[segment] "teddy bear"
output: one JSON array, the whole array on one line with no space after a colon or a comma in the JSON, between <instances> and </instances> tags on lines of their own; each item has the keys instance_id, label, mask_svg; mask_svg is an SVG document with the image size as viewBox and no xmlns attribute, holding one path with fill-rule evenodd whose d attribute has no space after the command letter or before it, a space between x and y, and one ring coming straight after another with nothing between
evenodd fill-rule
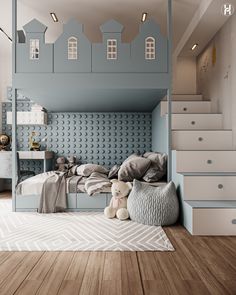
<instances>
[{"instance_id":1,"label":"teddy bear","mask_svg":"<svg viewBox=\"0 0 236 295\"><path fill-rule=\"evenodd\" d=\"M67 157L68 165L68 167L69 169L73 167L76 163L76 156L71 155Z\"/></svg>"},{"instance_id":2,"label":"teddy bear","mask_svg":"<svg viewBox=\"0 0 236 295\"><path fill-rule=\"evenodd\" d=\"M112 218L116 217L121 220L124 220L129 218L129 214L127 208L127 197L129 193L132 188L132 184L130 182L126 182L120 181L116 179L112 179L114 180L111 180L112 184L111 189L112 197L110 203L110 205L104 209L104 215L108 218Z\"/></svg>"},{"instance_id":3,"label":"teddy bear","mask_svg":"<svg viewBox=\"0 0 236 295\"><path fill-rule=\"evenodd\" d=\"M65 172L67 170L68 166L66 163L66 161L64 157L62 156L57 158L55 167L58 171Z\"/></svg>"}]
</instances>

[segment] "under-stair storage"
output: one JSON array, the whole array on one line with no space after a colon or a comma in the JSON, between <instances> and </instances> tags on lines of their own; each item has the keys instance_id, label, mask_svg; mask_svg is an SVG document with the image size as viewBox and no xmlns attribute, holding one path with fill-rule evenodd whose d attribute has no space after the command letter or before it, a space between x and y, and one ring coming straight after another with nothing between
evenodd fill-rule
<instances>
[{"instance_id":1,"label":"under-stair storage","mask_svg":"<svg viewBox=\"0 0 236 295\"><path fill-rule=\"evenodd\" d=\"M222 129L222 115L220 114L173 114L172 117L172 130L217 130Z\"/></svg>"},{"instance_id":2,"label":"under-stair storage","mask_svg":"<svg viewBox=\"0 0 236 295\"><path fill-rule=\"evenodd\" d=\"M232 131L230 130L192 130L173 130L172 133L172 149L175 150L232 150L233 146L232 137Z\"/></svg>"},{"instance_id":3,"label":"under-stair storage","mask_svg":"<svg viewBox=\"0 0 236 295\"><path fill-rule=\"evenodd\" d=\"M198 113L196 114L203 113L210 113L211 111L211 102L209 101L173 101L172 104L172 113L184 113L182 114L189 113ZM168 111L168 106L167 101L161 101L161 116L165 115Z\"/></svg>"},{"instance_id":4,"label":"under-stair storage","mask_svg":"<svg viewBox=\"0 0 236 295\"><path fill-rule=\"evenodd\" d=\"M236 173L236 151L200 151L194 150L196 151L176 151L176 172L181 174L196 173L210 173L208 172L215 173Z\"/></svg>"},{"instance_id":5,"label":"under-stair storage","mask_svg":"<svg viewBox=\"0 0 236 295\"><path fill-rule=\"evenodd\" d=\"M188 96L182 95L175 96L172 105L172 167L172 176L177 188L180 198L182 213L182 217L181 221L191 234L196 235L236 235L236 150L233 150L233 137L232 130L223 130L223 119L221 114L215 114L211 113L211 101L200 101L201 97L192 95ZM161 101L161 116L167 113L167 101Z\"/></svg>"},{"instance_id":6,"label":"under-stair storage","mask_svg":"<svg viewBox=\"0 0 236 295\"><path fill-rule=\"evenodd\" d=\"M235 175L229 176L224 175L216 176L183 176L184 200L218 200L220 201L235 200L236 196L236 172Z\"/></svg>"},{"instance_id":7,"label":"under-stair storage","mask_svg":"<svg viewBox=\"0 0 236 295\"><path fill-rule=\"evenodd\" d=\"M184 223L189 232L194 235L236 235L236 201L230 201L226 202L220 201L186 201L184 207L185 215L188 215L188 220Z\"/></svg>"}]
</instances>

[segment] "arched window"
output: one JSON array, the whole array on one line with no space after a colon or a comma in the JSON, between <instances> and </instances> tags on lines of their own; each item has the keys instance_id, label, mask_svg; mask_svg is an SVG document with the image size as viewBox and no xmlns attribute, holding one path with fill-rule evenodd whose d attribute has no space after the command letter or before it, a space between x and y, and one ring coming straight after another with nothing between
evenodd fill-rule
<instances>
[{"instance_id":1,"label":"arched window","mask_svg":"<svg viewBox=\"0 0 236 295\"><path fill-rule=\"evenodd\" d=\"M77 60L78 58L78 44L77 44L78 42L76 37L70 37L68 40L68 59L71 60Z\"/></svg>"},{"instance_id":2,"label":"arched window","mask_svg":"<svg viewBox=\"0 0 236 295\"><path fill-rule=\"evenodd\" d=\"M30 39L30 59L33 60L38 60L39 58L39 39Z\"/></svg>"},{"instance_id":3,"label":"arched window","mask_svg":"<svg viewBox=\"0 0 236 295\"><path fill-rule=\"evenodd\" d=\"M117 59L117 40L115 39L108 39L107 42L107 58L108 60L112 60Z\"/></svg>"},{"instance_id":4,"label":"arched window","mask_svg":"<svg viewBox=\"0 0 236 295\"><path fill-rule=\"evenodd\" d=\"M156 59L155 44L155 38L151 37L147 37L145 40L145 59L148 60L152 60Z\"/></svg>"}]
</instances>

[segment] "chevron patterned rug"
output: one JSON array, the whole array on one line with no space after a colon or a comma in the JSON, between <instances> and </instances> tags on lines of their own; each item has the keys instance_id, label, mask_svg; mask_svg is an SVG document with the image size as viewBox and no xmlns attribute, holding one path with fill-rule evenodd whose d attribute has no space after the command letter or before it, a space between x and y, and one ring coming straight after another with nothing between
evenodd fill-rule
<instances>
[{"instance_id":1,"label":"chevron patterned rug","mask_svg":"<svg viewBox=\"0 0 236 295\"><path fill-rule=\"evenodd\" d=\"M120 221L116 219L108 219L104 217L103 213L97 212L82 212L76 213L70 212L66 213L46 214L39 214L35 212L19 212L17 213L11 212L11 200L7 199L0 199L0 251L174 251L173 247L166 235L162 227L148 226L136 223L132 221Z\"/></svg>"}]
</instances>

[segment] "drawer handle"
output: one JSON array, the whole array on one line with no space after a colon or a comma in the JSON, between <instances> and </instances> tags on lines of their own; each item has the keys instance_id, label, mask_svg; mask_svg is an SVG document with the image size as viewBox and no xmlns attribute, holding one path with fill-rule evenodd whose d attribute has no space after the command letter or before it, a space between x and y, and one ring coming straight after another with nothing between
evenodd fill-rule
<instances>
[{"instance_id":1,"label":"drawer handle","mask_svg":"<svg viewBox=\"0 0 236 295\"><path fill-rule=\"evenodd\" d=\"M232 224L236 224L236 219L233 219L232 222Z\"/></svg>"},{"instance_id":2,"label":"drawer handle","mask_svg":"<svg viewBox=\"0 0 236 295\"><path fill-rule=\"evenodd\" d=\"M219 189L223 189L223 185L221 184L219 184L218 187Z\"/></svg>"},{"instance_id":3,"label":"drawer handle","mask_svg":"<svg viewBox=\"0 0 236 295\"><path fill-rule=\"evenodd\" d=\"M185 107L184 106L183 111L187 111L187 108Z\"/></svg>"},{"instance_id":4,"label":"drawer handle","mask_svg":"<svg viewBox=\"0 0 236 295\"><path fill-rule=\"evenodd\" d=\"M207 164L212 164L212 160L207 160Z\"/></svg>"},{"instance_id":5,"label":"drawer handle","mask_svg":"<svg viewBox=\"0 0 236 295\"><path fill-rule=\"evenodd\" d=\"M203 139L204 138L200 137L199 136L198 141L203 141Z\"/></svg>"},{"instance_id":6,"label":"drawer handle","mask_svg":"<svg viewBox=\"0 0 236 295\"><path fill-rule=\"evenodd\" d=\"M194 125L195 125L195 121L191 121L191 124Z\"/></svg>"}]
</instances>

